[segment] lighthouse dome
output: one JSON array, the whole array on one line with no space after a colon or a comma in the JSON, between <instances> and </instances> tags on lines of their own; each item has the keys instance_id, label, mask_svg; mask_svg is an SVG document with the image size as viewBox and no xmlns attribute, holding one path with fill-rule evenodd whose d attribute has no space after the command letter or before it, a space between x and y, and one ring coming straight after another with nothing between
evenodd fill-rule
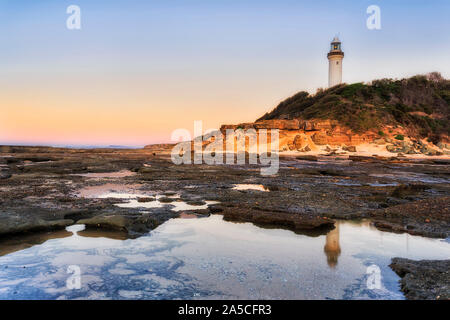
<instances>
[{"instance_id":1,"label":"lighthouse dome","mask_svg":"<svg viewBox=\"0 0 450 320\"><path fill-rule=\"evenodd\" d=\"M337 36L336 35L333 39L332 43L340 43L341 42Z\"/></svg>"}]
</instances>

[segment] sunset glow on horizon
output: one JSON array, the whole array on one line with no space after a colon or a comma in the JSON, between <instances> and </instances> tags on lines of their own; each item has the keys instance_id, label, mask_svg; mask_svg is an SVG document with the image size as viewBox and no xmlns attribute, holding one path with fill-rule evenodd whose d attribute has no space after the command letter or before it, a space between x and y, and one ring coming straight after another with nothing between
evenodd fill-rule
<instances>
[{"instance_id":1,"label":"sunset glow on horizon","mask_svg":"<svg viewBox=\"0 0 450 320\"><path fill-rule=\"evenodd\" d=\"M345 54L343 81L349 83L385 78L401 78L437 70L446 78L450 78L450 35L444 31L450 28L449 1L436 1L431 4L415 1L380 2L383 12L382 30L372 31L365 28L366 10L371 1L340 4L335 1L200 1L101 1L73 0L69 1L2 1L0 5L0 37L2 44L0 55L0 144L132 146L170 142L171 131L181 127L193 131L194 120L203 120L204 129L217 128L224 124L253 121L272 109L281 101L303 89L314 94L317 88L326 87L328 67L326 55L330 40L339 32ZM67 8L71 3L81 7L82 30L66 29Z\"/></svg>"}]
</instances>

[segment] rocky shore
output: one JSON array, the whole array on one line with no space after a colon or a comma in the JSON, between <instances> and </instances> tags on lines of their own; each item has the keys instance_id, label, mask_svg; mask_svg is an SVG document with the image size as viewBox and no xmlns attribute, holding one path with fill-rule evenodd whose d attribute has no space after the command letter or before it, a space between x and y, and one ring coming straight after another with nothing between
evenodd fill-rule
<instances>
[{"instance_id":1,"label":"rocky shore","mask_svg":"<svg viewBox=\"0 0 450 320\"><path fill-rule=\"evenodd\" d=\"M429 260L415 261L407 259L397 258L393 258L390 266L402 279L400 280L401 288L407 299L416 300L450 300L450 260L445 260L441 261L437 260Z\"/></svg>"},{"instance_id":2,"label":"rocky shore","mask_svg":"<svg viewBox=\"0 0 450 320\"><path fill-rule=\"evenodd\" d=\"M0 159L3 176L0 180L0 234L27 232L35 230L61 228L81 220L87 224L128 230L133 233L146 232L163 222L178 215L172 209L174 200L166 201L161 207L149 209L149 216L143 216L139 208L124 208L117 206L123 199L88 197L79 194L85 188L106 186L104 192L109 191L108 186L137 190L151 198L158 194L178 194L180 201L203 204L205 200L216 201L215 205L196 211L200 215L215 213L222 214L229 220L254 222L259 224L276 225L296 230L333 227L333 219L349 219L370 218L378 228L432 237L448 237L450 228L449 166L442 160L431 159L413 160L395 158L342 156L336 157L282 157L278 174L270 177L259 175L258 165L173 165L167 148L156 153L153 149L119 150L109 149L79 150L55 148L17 147L3 147ZM237 189L233 187L240 184L262 185L268 191ZM151 201L142 198L140 202Z\"/></svg>"},{"instance_id":3,"label":"rocky shore","mask_svg":"<svg viewBox=\"0 0 450 320\"><path fill-rule=\"evenodd\" d=\"M324 234L333 228L336 219L368 219L379 229L437 238L450 237L450 167L444 158L413 159L394 157L337 155L321 156L281 156L279 173L274 176L261 176L259 165L175 165L170 161L169 146L140 149L86 149L82 150L40 147L0 147L0 238L49 230L62 229L71 224L85 224L88 229L96 228L122 231L132 238L136 238L170 219L184 215L197 216L220 214L228 221L249 222L268 228L284 228L307 234ZM134 205L130 200L107 195L114 192L138 194ZM247 185L260 188L246 188Z\"/></svg>"}]
</instances>

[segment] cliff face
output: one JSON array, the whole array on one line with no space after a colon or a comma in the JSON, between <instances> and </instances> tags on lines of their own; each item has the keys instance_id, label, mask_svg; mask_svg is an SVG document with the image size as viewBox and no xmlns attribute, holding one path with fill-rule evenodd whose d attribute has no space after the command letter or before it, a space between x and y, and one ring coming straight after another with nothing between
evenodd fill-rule
<instances>
[{"instance_id":1,"label":"cliff face","mask_svg":"<svg viewBox=\"0 0 450 320\"><path fill-rule=\"evenodd\" d=\"M280 150L291 150L308 151L320 145L341 146L356 146L364 143L393 144L392 152L419 153L429 152L428 145L441 149L446 149L449 143L450 129L450 81L442 78L438 72L400 80L384 79L374 81L370 84L357 83L349 85L344 84L325 90L319 90L314 96L304 92L300 92L280 103L276 108L253 123L221 126L221 130L232 129L280 129Z\"/></svg>"},{"instance_id":2,"label":"cliff face","mask_svg":"<svg viewBox=\"0 0 450 320\"><path fill-rule=\"evenodd\" d=\"M225 133L225 129L244 129L242 130L254 129L257 131L261 129L279 129L280 150L285 151L316 151L318 146L323 146L327 145L334 146L353 146L365 143L372 143L377 137L376 133L368 132L360 134L354 133L351 129L340 126L338 121L334 120L323 120L319 119L305 120L296 119L290 120L284 120L278 119L276 120L263 120L252 123L244 123L236 125L225 125L221 127L221 131Z\"/></svg>"}]
</instances>

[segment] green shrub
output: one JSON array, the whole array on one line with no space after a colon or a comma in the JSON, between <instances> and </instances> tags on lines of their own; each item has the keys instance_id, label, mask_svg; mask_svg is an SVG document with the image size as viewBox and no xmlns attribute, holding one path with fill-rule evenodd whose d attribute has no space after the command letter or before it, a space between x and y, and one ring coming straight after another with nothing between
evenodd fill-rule
<instances>
[{"instance_id":1,"label":"green shrub","mask_svg":"<svg viewBox=\"0 0 450 320\"><path fill-rule=\"evenodd\" d=\"M440 95L442 98L443 99L450 105L450 90L442 90L440 94Z\"/></svg>"},{"instance_id":2,"label":"green shrub","mask_svg":"<svg viewBox=\"0 0 450 320\"><path fill-rule=\"evenodd\" d=\"M375 80L370 84L359 83L338 85L324 90L318 90L316 94L311 95L306 92L300 92L282 102L274 109L258 120L281 119L329 119L338 121L356 132L363 132L369 130L373 130L383 137L384 133L378 130L383 126L410 128L410 132L422 138L437 136L450 135L450 80L430 81L427 76L417 76L409 79L396 80L388 79ZM439 118L423 117L412 113L417 111L426 113L427 115L438 114ZM403 135L397 135L397 140L404 140ZM392 130L388 130L391 135Z\"/></svg>"},{"instance_id":3,"label":"green shrub","mask_svg":"<svg viewBox=\"0 0 450 320\"><path fill-rule=\"evenodd\" d=\"M404 140L404 136L400 134L397 134L394 138L397 140Z\"/></svg>"},{"instance_id":4,"label":"green shrub","mask_svg":"<svg viewBox=\"0 0 450 320\"><path fill-rule=\"evenodd\" d=\"M340 95L346 98L352 98L361 93L366 86L362 83L356 83L354 84L349 85L345 87L344 87L340 93Z\"/></svg>"},{"instance_id":5,"label":"green shrub","mask_svg":"<svg viewBox=\"0 0 450 320\"><path fill-rule=\"evenodd\" d=\"M432 107L427 105L423 105L423 111L428 115L430 115L434 112L433 111Z\"/></svg>"}]
</instances>

